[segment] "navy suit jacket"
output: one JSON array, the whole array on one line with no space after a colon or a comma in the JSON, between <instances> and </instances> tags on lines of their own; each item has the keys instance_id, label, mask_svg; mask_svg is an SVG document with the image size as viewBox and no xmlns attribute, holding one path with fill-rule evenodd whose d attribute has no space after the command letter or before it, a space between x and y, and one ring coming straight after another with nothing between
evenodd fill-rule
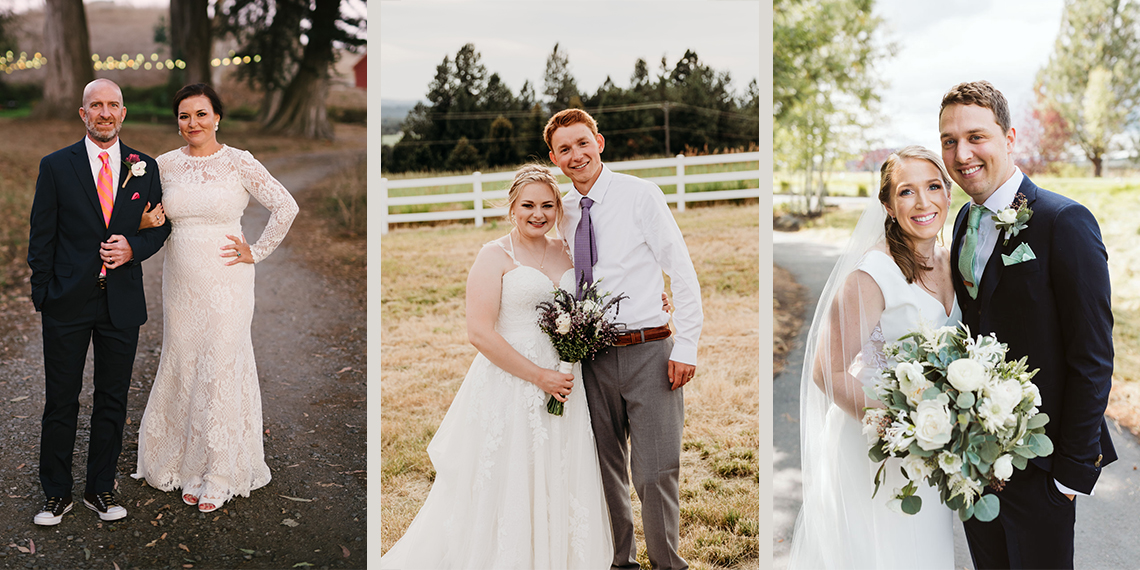
<instances>
[{"instance_id":1,"label":"navy suit jacket","mask_svg":"<svg viewBox=\"0 0 1140 570\"><path fill-rule=\"evenodd\" d=\"M1097 222L1089 210L1077 202L1040 188L1026 176L1017 192L1024 195L1033 214L1026 229L1003 245L1006 235L1002 232L984 270L976 299L970 299L957 266L965 228L964 221L971 203L967 203L957 215L951 252L953 279L964 322L973 335L995 333L999 341L1008 344L1007 358L1016 359L1027 356L1029 369L1039 369L1033 380L1040 390L1042 403L1039 409L1051 418L1045 429L1055 446L1052 456L1030 460L1066 487L1089 494L1103 467L1117 458L1104 417L1110 390L1113 365L1112 317L1107 256ZM1027 243L1037 258L1005 267L1001 254L1010 255L1021 243Z\"/></svg>"},{"instance_id":2,"label":"navy suit jacket","mask_svg":"<svg viewBox=\"0 0 1140 570\"><path fill-rule=\"evenodd\" d=\"M139 327L147 320L141 262L160 250L171 230L168 220L163 226L139 231L138 227L147 203L154 205L161 202L161 187L157 164L152 158L118 142L122 159L136 153L147 165L145 174L125 180L131 168L123 164L115 184L116 194L109 225L105 224L84 141L50 154L41 160L31 214L28 262L31 268L31 294L36 310L62 321L70 321L78 317L95 289L101 266L100 244L116 233L126 238L133 252L133 261L107 271L107 303L112 324L119 328Z\"/></svg>"}]
</instances>

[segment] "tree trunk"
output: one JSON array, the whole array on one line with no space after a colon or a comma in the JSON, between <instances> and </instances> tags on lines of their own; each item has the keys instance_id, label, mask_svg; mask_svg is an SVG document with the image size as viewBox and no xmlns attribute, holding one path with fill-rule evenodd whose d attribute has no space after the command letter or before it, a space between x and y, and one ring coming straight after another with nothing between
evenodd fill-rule
<instances>
[{"instance_id":1,"label":"tree trunk","mask_svg":"<svg viewBox=\"0 0 1140 570\"><path fill-rule=\"evenodd\" d=\"M211 83L211 62L212 50L211 23L208 14L208 0L170 0L170 36L173 59L186 61L185 69L174 69L170 75L171 88L178 89L187 84L200 83Z\"/></svg>"},{"instance_id":2,"label":"tree trunk","mask_svg":"<svg viewBox=\"0 0 1140 570\"><path fill-rule=\"evenodd\" d=\"M1094 177L1098 178L1102 177L1102 170L1103 156L1096 156L1092 157L1089 157L1094 167Z\"/></svg>"},{"instance_id":3,"label":"tree trunk","mask_svg":"<svg viewBox=\"0 0 1140 570\"><path fill-rule=\"evenodd\" d=\"M329 86L329 70L335 60L333 41L340 9L340 0L316 0L315 7L310 16L311 27L307 34L308 40L298 70L284 91L279 107L265 126L266 131L282 134L302 136L308 138L333 140L334 132L327 115L326 103Z\"/></svg>"},{"instance_id":4,"label":"tree trunk","mask_svg":"<svg viewBox=\"0 0 1140 570\"><path fill-rule=\"evenodd\" d=\"M44 85L44 98L34 110L32 116L41 119L75 119L82 104L83 87L95 78L91 59L88 27L82 0L46 0L44 32L43 37L47 62L47 75Z\"/></svg>"}]
</instances>

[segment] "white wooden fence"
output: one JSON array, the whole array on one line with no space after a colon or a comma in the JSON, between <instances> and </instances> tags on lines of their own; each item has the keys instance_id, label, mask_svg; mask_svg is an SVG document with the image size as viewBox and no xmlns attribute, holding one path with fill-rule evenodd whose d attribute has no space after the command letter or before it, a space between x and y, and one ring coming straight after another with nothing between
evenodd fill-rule
<instances>
[{"instance_id":1,"label":"white wooden fence","mask_svg":"<svg viewBox=\"0 0 1140 570\"><path fill-rule=\"evenodd\" d=\"M390 224L397 223L473 219L476 226L481 226L486 218L501 217L507 214L506 208L487 207L484 202L490 200L505 200L509 190L483 191L483 184L487 182L508 181L513 179L514 172L505 172L486 175L476 172L470 175L445 177L392 180L381 178L379 190L381 233L387 233ZM684 212L686 203L760 197L760 169L700 174L686 174L686 166L758 162L761 156L759 152L687 157L681 155L671 158L605 163L614 172L652 168L675 167L676 175L644 178L658 185L676 185L676 194L665 194L666 201L677 204L678 211ZM389 190L446 186L451 185L471 185L471 192L390 197ZM390 213L389 209L395 206L457 203L473 202L473 209L450 210L414 213ZM686 184L732 181L755 181L757 188L692 192L686 192ZM560 185L560 190L567 191L572 188L571 182ZM556 166L550 170L556 176L562 173Z\"/></svg>"}]
</instances>

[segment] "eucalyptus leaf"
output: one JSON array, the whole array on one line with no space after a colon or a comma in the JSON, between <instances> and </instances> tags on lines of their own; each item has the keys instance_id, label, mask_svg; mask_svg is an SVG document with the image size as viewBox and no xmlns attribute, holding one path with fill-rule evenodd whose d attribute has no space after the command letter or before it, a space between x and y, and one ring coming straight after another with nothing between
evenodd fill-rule
<instances>
[{"instance_id":1,"label":"eucalyptus leaf","mask_svg":"<svg viewBox=\"0 0 1140 570\"><path fill-rule=\"evenodd\" d=\"M1030 430L1042 427L1048 423L1049 419L1048 415L1044 413L1039 413L1034 416L1028 419L1026 426Z\"/></svg>"},{"instance_id":2,"label":"eucalyptus leaf","mask_svg":"<svg viewBox=\"0 0 1140 570\"><path fill-rule=\"evenodd\" d=\"M971 408L976 402L976 396L971 392L962 392L957 399L957 405L959 408L966 409ZM960 423L965 423L960 420Z\"/></svg>"},{"instance_id":3,"label":"eucalyptus leaf","mask_svg":"<svg viewBox=\"0 0 1140 570\"><path fill-rule=\"evenodd\" d=\"M1032 434L1029 439L1028 446L1030 450L1040 457L1044 457L1050 455L1053 451L1053 443L1045 434Z\"/></svg>"},{"instance_id":4,"label":"eucalyptus leaf","mask_svg":"<svg viewBox=\"0 0 1140 570\"><path fill-rule=\"evenodd\" d=\"M930 451L923 449L918 445L917 441L913 441L910 445L907 450L909 454L914 455L925 458L933 456L935 453L935 451Z\"/></svg>"},{"instance_id":5,"label":"eucalyptus leaf","mask_svg":"<svg viewBox=\"0 0 1140 570\"><path fill-rule=\"evenodd\" d=\"M877 463L884 461L890 455L882 449L882 446L877 445L869 449L868 455L872 462Z\"/></svg>"},{"instance_id":6,"label":"eucalyptus leaf","mask_svg":"<svg viewBox=\"0 0 1140 570\"><path fill-rule=\"evenodd\" d=\"M1015 468L1019 470L1023 470L1027 467L1028 459L1022 456L1016 454L1012 456L1012 463Z\"/></svg>"},{"instance_id":7,"label":"eucalyptus leaf","mask_svg":"<svg viewBox=\"0 0 1140 570\"><path fill-rule=\"evenodd\" d=\"M871 400L876 401L880 401L877 393L872 386L863 386L863 390L866 397Z\"/></svg>"},{"instance_id":8,"label":"eucalyptus leaf","mask_svg":"<svg viewBox=\"0 0 1140 570\"><path fill-rule=\"evenodd\" d=\"M902 499L901 507L904 513L911 515L917 514L920 510L922 505L922 499L916 495L912 495Z\"/></svg>"},{"instance_id":9,"label":"eucalyptus leaf","mask_svg":"<svg viewBox=\"0 0 1140 570\"><path fill-rule=\"evenodd\" d=\"M986 440L979 448L979 456L986 462L991 464L1001 455L1001 449L995 442Z\"/></svg>"},{"instance_id":10,"label":"eucalyptus leaf","mask_svg":"<svg viewBox=\"0 0 1140 570\"><path fill-rule=\"evenodd\" d=\"M1000 502L997 496L992 494L988 494L982 496L974 505L974 516L978 521L987 522L994 520L998 516L1000 509Z\"/></svg>"},{"instance_id":11,"label":"eucalyptus leaf","mask_svg":"<svg viewBox=\"0 0 1140 570\"><path fill-rule=\"evenodd\" d=\"M966 521L972 517L974 513L974 508L972 504L963 508L958 511L960 521Z\"/></svg>"},{"instance_id":12,"label":"eucalyptus leaf","mask_svg":"<svg viewBox=\"0 0 1140 570\"><path fill-rule=\"evenodd\" d=\"M936 387L931 387L923 392L922 399L925 400L932 400L938 397L942 392Z\"/></svg>"}]
</instances>

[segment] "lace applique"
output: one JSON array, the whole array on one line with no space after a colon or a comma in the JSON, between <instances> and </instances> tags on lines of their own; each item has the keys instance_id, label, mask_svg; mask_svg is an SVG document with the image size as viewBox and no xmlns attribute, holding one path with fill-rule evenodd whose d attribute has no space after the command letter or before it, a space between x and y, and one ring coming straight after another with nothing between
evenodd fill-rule
<instances>
[{"instance_id":1,"label":"lace applique","mask_svg":"<svg viewBox=\"0 0 1140 570\"><path fill-rule=\"evenodd\" d=\"M863 346L861 351L863 363L876 372L880 372L888 367L888 363L883 353L883 347L886 340L880 325L877 324L873 330L868 340Z\"/></svg>"},{"instance_id":2,"label":"lace applique","mask_svg":"<svg viewBox=\"0 0 1140 570\"><path fill-rule=\"evenodd\" d=\"M234 495L248 496L250 491L269 483L271 476L264 458L261 397L250 333L254 304L254 266L245 263L227 267L218 249L241 230L241 218L251 196L272 212L260 239L250 245L253 261L261 261L281 243L297 213L297 204L287 190L248 152L226 147L207 157L192 157L177 149L157 158L163 190L163 204L173 229L164 249L163 286L164 337L160 362L140 428L137 477L145 477L149 484L167 492L179 487L186 493L225 500Z\"/></svg>"}]
</instances>

